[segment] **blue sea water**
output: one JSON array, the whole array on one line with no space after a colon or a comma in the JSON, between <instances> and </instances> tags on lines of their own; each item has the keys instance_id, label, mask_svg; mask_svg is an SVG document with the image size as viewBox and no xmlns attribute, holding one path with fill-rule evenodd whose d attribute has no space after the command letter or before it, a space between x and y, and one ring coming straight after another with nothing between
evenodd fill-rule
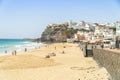
<instances>
[{"instance_id":1,"label":"blue sea water","mask_svg":"<svg viewBox=\"0 0 120 80\"><path fill-rule=\"evenodd\" d=\"M21 46L31 43L33 41L29 40L17 39L0 39L0 54L5 53L5 51L10 52L14 50L16 50L20 48Z\"/></svg>"}]
</instances>

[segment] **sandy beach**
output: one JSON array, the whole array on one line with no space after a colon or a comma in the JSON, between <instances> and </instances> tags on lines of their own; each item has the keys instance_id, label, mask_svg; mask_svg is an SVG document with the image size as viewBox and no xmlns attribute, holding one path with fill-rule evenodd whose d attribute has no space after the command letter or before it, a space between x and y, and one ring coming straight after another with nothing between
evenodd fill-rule
<instances>
[{"instance_id":1,"label":"sandy beach","mask_svg":"<svg viewBox=\"0 0 120 80\"><path fill-rule=\"evenodd\" d=\"M83 56L82 52L78 46L78 44L66 43L55 43L53 44L47 45L47 47L43 47L39 49L34 50L23 53L17 54L17 56L12 56L12 55L0 57L0 80L109 80L109 75L105 68L101 67L99 67L97 63L94 61L92 57L86 57L88 58L83 57ZM50 53L55 53L56 55L49 58L46 58L44 57ZM55 48L56 46L56 50ZM64 50L64 54L63 52Z\"/></svg>"}]
</instances>

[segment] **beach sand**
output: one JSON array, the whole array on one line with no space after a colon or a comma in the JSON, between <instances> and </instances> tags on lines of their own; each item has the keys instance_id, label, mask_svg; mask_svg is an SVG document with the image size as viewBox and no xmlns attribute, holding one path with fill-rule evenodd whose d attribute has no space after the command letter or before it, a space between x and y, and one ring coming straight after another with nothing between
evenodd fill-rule
<instances>
[{"instance_id":1,"label":"beach sand","mask_svg":"<svg viewBox=\"0 0 120 80\"><path fill-rule=\"evenodd\" d=\"M0 80L109 80L109 75L105 68L101 67L99 67L97 63L94 61L92 57L86 57L88 58L83 57L83 56L82 52L78 46L78 44L66 43L53 43L55 44L51 44L46 47L41 47L43 48L34 50L19 54L17 54L17 56L8 55L10 56L4 56L0 57ZM44 57L50 53L54 53L57 55L50 58L46 58ZM62 53L64 50L64 54ZM64 47L65 45L65 49ZM56 46L56 50L55 48Z\"/></svg>"}]
</instances>

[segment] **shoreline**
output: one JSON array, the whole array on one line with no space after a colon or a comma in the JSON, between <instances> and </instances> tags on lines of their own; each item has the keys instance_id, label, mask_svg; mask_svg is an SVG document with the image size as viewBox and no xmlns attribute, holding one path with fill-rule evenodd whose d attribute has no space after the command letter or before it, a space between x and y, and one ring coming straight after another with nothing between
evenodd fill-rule
<instances>
[{"instance_id":1,"label":"shoreline","mask_svg":"<svg viewBox=\"0 0 120 80\"><path fill-rule=\"evenodd\" d=\"M27 44L22 44L19 48L15 48L8 51L6 50L3 52L4 51L0 52L0 56L7 56L12 55L12 52L15 51L16 51L17 54L20 54L25 52L32 51L37 49L41 49L40 48L45 46L46 45L48 44L43 43L31 42ZM19 45L14 45L17 46ZM26 49L26 50L25 51L25 49Z\"/></svg>"}]
</instances>

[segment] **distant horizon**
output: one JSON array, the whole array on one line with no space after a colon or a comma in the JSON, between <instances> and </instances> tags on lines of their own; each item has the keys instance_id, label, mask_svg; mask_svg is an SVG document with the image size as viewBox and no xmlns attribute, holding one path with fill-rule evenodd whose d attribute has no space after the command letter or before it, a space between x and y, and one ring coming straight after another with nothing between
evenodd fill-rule
<instances>
[{"instance_id":1,"label":"distant horizon","mask_svg":"<svg viewBox=\"0 0 120 80\"><path fill-rule=\"evenodd\" d=\"M54 23L60 23L67 22L71 20L77 22L84 20L84 21L98 23L110 23L118 21L120 21L120 0L69 0L71 1L66 0L62 0L58 1L54 0L49 1L49 0L9 0L0 0L0 38L6 39L10 38L14 39L33 38L39 38L46 27L48 25Z\"/></svg>"}]
</instances>

